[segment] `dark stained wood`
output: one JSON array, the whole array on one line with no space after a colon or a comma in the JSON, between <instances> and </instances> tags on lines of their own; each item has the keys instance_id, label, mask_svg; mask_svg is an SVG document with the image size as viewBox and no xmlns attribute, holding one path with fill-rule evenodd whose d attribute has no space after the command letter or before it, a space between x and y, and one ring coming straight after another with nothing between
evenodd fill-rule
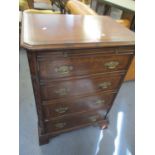
<instances>
[{"instance_id":1,"label":"dark stained wood","mask_svg":"<svg viewBox=\"0 0 155 155\"><path fill-rule=\"evenodd\" d=\"M45 122L46 133L47 132L60 132L62 130L68 129L73 127L76 126L83 124L85 124L89 123L94 124L99 121L104 119L105 116L107 111L105 109L101 109L99 110L94 112L90 112L80 115L75 115L71 117L67 117L65 118L52 121L49 121Z\"/></svg>"},{"instance_id":2,"label":"dark stained wood","mask_svg":"<svg viewBox=\"0 0 155 155\"><path fill-rule=\"evenodd\" d=\"M32 52L34 53L27 52L28 58L30 69L32 82L34 95L35 97L36 104L38 116L38 121L39 131L42 135L44 132L43 116L42 108L41 99L40 92L39 79L37 75L38 75L37 70L36 53Z\"/></svg>"},{"instance_id":3,"label":"dark stained wood","mask_svg":"<svg viewBox=\"0 0 155 155\"><path fill-rule=\"evenodd\" d=\"M63 55L63 53L58 55L45 55L39 58L38 59L38 68L40 76L41 79L52 78L52 79L64 77L73 76L87 75L92 74L99 73L116 71L121 70L126 70L132 56L132 53L116 54L110 55L104 54L104 55L100 53L101 54L96 54L94 51L93 54L86 54L88 53L84 51L82 52L85 52L85 55L70 55L69 57L69 54L65 56L65 52ZM110 62L118 62L118 66L117 64L112 68L111 68L105 65L108 63L112 63ZM63 68L67 70L65 72L63 69Z\"/></svg>"},{"instance_id":4,"label":"dark stained wood","mask_svg":"<svg viewBox=\"0 0 155 155\"><path fill-rule=\"evenodd\" d=\"M134 53L134 33L117 24L109 17L72 16L68 15L33 15L24 13L24 16L22 24L22 32L21 39L22 45L27 51L30 69L38 116L39 144L41 145L49 142L49 139L62 133L67 132L87 126L91 125L96 126L96 125L103 129L107 127L108 123L107 115L112 105L133 57ZM92 24L91 31L88 29ZM103 36L99 38L94 38L98 36Z\"/></svg>"},{"instance_id":5,"label":"dark stained wood","mask_svg":"<svg viewBox=\"0 0 155 155\"><path fill-rule=\"evenodd\" d=\"M41 83L41 92L42 100L47 100L70 97L85 94L91 94L99 92L103 92L109 90L117 90L118 87L122 78L122 76L118 74L111 74L107 76L100 75L100 76L78 79L77 80L75 79L62 81L58 80L60 81Z\"/></svg>"},{"instance_id":6,"label":"dark stained wood","mask_svg":"<svg viewBox=\"0 0 155 155\"><path fill-rule=\"evenodd\" d=\"M38 49L36 50L43 49L68 48L66 49L72 48L97 47L127 45L134 45L134 33L117 23L109 17L105 16L91 16L71 15L67 15L35 14L25 13L23 19L23 28L22 39L21 43L23 47L33 50ZM63 25L59 23L63 23Z\"/></svg>"},{"instance_id":7,"label":"dark stained wood","mask_svg":"<svg viewBox=\"0 0 155 155\"><path fill-rule=\"evenodd\" d=\"M41 145L49 143L49 136L43 135L39 135L39 145Z\"/></svg>"},{"instance_id":8,"label":"dark stained wood","mask_svg":"<svg viewBox=\"0 0 155 155\"><path fill-rule=\"evenodd\" d=\"M100 93L102 94L97 94L89 96L83 97L74 98L74 97L67 99L60 99L54 102L53 100L44 101L42 102L44 106L43 105L44 118L47 119L54 119L60 117L64 117L67 115L74 115L75 113L84 112L91 110L102 108L105 109L109 109L111 106L112 99L114 98L114 93L106 93L104 94Z\"/></svg>"}]
</instances>

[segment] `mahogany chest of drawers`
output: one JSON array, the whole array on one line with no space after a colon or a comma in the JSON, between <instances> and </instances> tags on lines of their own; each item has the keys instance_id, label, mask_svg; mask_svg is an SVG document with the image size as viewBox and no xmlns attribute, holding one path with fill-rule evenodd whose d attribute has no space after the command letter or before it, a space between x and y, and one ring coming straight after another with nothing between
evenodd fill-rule
<instances>
[{"instance_id":1,"label":"mahogany chest of drawers","mask_svg":"<svg viewBox=\"0 0 155 155\"><path fill-rule=\"evenodd\" d=\"M54 15L46 14L47 15L24 13L22 24L22 31L21 44L27 51L36 105L38 117L38 121L39 143L42 144L48 143L49 139L59 134L83 127L90 125L97 125L102 128L106 128L108 124L107 114L111 107L123 80L134 54L134 33L118 24L110 18L105 16Z\"/></svg>"}]
</instances>

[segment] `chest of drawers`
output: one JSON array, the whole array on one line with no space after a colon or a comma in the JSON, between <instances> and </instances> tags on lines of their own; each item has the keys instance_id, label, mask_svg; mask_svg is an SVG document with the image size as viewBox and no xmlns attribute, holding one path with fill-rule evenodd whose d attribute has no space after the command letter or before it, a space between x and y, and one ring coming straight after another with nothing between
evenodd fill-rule
<instances>
[{"instance_id":1,"label":"chest of drawers","mask_svg":"<svg viewBox=\"0 0 155 155\"><path fill-rule=\"evenodd\" d=\"M90 125L98 126L102 128L106 128L108 124L107 115L111 107L119 89L129 66L134 54L134 33L114 22L111 18L102 16L84 16L62 15L44 15L24 13L22 24L22 31L21 44L27 51L36 105L38 120L39 143L42 144L48 143L49 139L62 133Z\"/></svg>"}]
</instances>

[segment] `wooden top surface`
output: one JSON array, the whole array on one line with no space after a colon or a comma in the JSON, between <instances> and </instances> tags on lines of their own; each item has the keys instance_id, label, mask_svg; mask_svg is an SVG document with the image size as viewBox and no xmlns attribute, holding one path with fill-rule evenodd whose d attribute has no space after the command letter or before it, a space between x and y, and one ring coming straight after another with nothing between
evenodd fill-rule
<instances>
[{"instance_id":1,"label":"wooden top surface","mask_svg":"<svg viewBox=\"0 0 155 155\"><path fill-rule=\"evenodd\" d=\"M65 15L43 14L36 14L24 13L23 16L22 27L21 46L28 49L35 50L47 49L64 48L80 48L97 47L101 47L127 45L134 45L134 33L126 28L117 23L109 17L105 16L92 16L70 15Z\"/></svg>"},{"instance_id":2,"label":"wooden top surface","mask_svg":"<svg viewBox=\"0 0 155 155\"><path fill-rule=\"evenodd\" d=\"M130 11L135 12L135 1L131 0L98 0L101 2L112 5L113 6L115 6L121 9L129 10Z\"/></svg>"}]
</instances>

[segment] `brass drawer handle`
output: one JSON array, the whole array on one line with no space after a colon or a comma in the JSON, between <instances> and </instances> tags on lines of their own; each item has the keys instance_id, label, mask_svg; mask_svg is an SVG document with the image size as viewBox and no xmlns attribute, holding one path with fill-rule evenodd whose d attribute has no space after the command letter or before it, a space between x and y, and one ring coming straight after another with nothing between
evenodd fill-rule
<instances>
[{"instance_id":1,"label":"brass drawer handle","mask_svg":"<svg viewBox=\"0 0 155 155\"><path fill-rule=\"evenodd\" d=\"M106 63L103 65L109 69L115 69L119 64L119 62L117 61L111 61Z\"/></svg>"},{"instance_id":2,"label":"brass drawer handle","mask_svg":"<svg viewBox=\"0 0 155 155\"><path fill-rule=\"evenodd\" d=\"M54 110L56 111L56 112L61 114L66 112L68 109L68 107L61 107Z\"/></svg>"},{"instance_id":3,"label":"brass drawer handle","mask_svg":"<svg viewBox=\"0 0 155 155\"><path fill-rule=\"evenodd\" d=\"M107 87L111 86L111 82L104 82L98 85L99 88L104 89L109 88Z\"/></svg>"},{"instance_id":4,"label":"brass drawer handle","mask_svg":"<svg viewBox=\"0 0 155 155\"><path fill-rule=\"evenodd\" d=\"M105 101L103 100L98 100L94 103L96 106L100 106L103 105Z\"/></svg>"},{"instance_id":5,"label":"brass drawer handle","mask_svg":"<svg viewBox=\"0 0 155 155\"><path fill-rule=\"evenodd\" d=\"M89 119L91 122L96 122L98 117L99 116L94 115L96 116L90 116Z\"/></svg>"},{"instance_id":6,"label":"brass drawer handle","mask_svg":"<svg viewBox=\"0 0 155 155\"><path fill-rule=\"evenodd\" d=\"M60 96L66 96L68 94L69 90L70 89L64 88L60 88L60 89L55 91L55 93L56 93Z\"/></svg>"},{"instance_id":7,"label":"brass drawer handle","mask_svg":"<svg viewBox=\"0 0 155 155\"><path fill-rule=\"evenodd\" d=\"M63 123L59 123L55 124L55 127L61 129L62 127L63 129L66 124L64 121Z\"/></svg>"},{"instance_id":8,"label":"brass drawer handle","mask_svg":"<svg viewBox=\"0 0 155 155\"><path fill-rule=\"evenodd\" d=\"M71 73L69 72L73 70L73 66L65 65L63 66L57 67L55 68L55 72L59 73L61 75L67 75Z\"/></svg>"}]
</instances>

